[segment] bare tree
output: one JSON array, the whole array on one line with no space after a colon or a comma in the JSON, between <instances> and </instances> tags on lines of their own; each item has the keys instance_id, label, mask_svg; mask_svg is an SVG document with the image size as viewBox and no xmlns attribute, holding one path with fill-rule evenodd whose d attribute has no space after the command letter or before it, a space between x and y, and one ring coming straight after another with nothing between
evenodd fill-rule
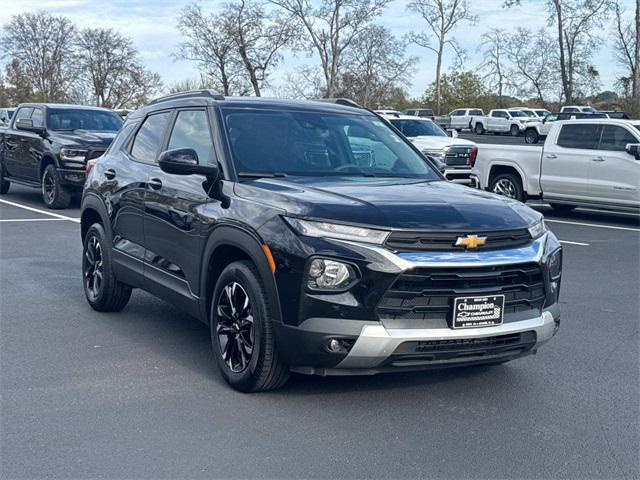
<instances>
[{"instance_id":1,"label":"bare tree","mask_svg":"<svg viewBox=\"0 0 640 480\"><path fill-rule=\"evenodd\" d=\"M503 97L508 81L509 73L506 65L507 59L505 48L505 38L507 38L505 30L498 28L494 28L481 35L481 43L479 48L483 49L483 61L479 66L479 70L485 73L485 77L488 87L497 92L498 100L497 107L503 107Z\"/></svg>"},{"instance_id":2,"label":"bare tree","mask_svg":"<svg viewBox=\"0 0 640 480\"><path fill-rule=\"evenodd\" d=\"M631 79L631 96L636 97L639 95L637 77L637 56L638 50L637 43L637 30L634 32L634 25L637 17L633 23L631 18L626 16L626 12L620 1L616 0L613 6L614 16L614 26L613 37L615 48L616 59L625 71L624 77ZM640 6L640 0L637 1Z\"/></svg>"},{"instance_id":3,"label":"bare tree","mask_svg":"<svg viewBox=\"0 0 640 480\"><path fill-rule=\"evenodd\" d=\"M144 98L155 92L158 86L158 79L156 75L146 71L138 57L138 53L130 39L111 29L97 28L86 28L78 33L76 58L80 77L82 81L78 88L92 91L92 102L99 106L110 108L125 108L142 93Z\"/></svg>"},{"instance_id":4,"label":"bare tree","mask_svg":"<svg viewBox=\"0 0 640 480\"><path fill-rule=\"evenodd\" d=\"M455 39L451 36L452 32L459 23L466 21L474 23L477 19L472 13L467 0L413 0L408 4L408 8L422 17L427 24L429 30L419 33L413 32L409 37L413 42L436 53L437 57L436 66L435 92L436 110L439 115L441 108L441 92L440 81L445 47L450 46L458 56L462 54L462 49ZM436 40L435 46L430 43L433 36Z\"/></svg>"},{"instance_id":5,"label":"bare tree","mask_svg":"<svg viewBox=\"0 0 640 480\"><path fill-rule=\"evenodd\" d=\"M237 94L243 94L247 92L247 86L243 79L243 66L236 50L236 41L229 33L225 18L218 14L205 14L198 4L190 4L182 10L178 23L178 29L187 39L180 44L176 58L196 61L201 72L215 80L224 95Z\"/></svg>"},{"instance_id":6,"label":"bare tree","mask_svg":"<svg viewBox=\"0 0 640 480\"><path fill-rule=\"evenodd\" d=\"M73 47L75 36L75 27L67 18L42 12L36 13L25 13L12 16L10 21L4 27L4 33L0 42L0 47L5 55L11 59L10 63L15 60L22 71L33 85L33 89L43 101L63 101L67 94L67 88L73 75Z\"/></svg>"},{"instance_id":7,"label":"bare tree","mask_svg":"<svg viewBox=\"0 0 640 480\"><path fill-rule=\"evenodd\" d=\"M596 51L599 43L598 31L609 12L612 0L532 0L544 3L550 14L550 21L556 25L557 33L560 73L563 91L564 101L571 104L577 95L581 94L581 88L588 88L593 79L593 67L590 63L590 59L594 51ZM522 0L505 0L504 4L508 7L521 4Z\"/></svg>"},{"instance_id":8,"label":"bare tree","mask_svg":"<svg viewBox=\"0 0 640 480\"><path fill-rule=\"evenodd\" d=\"M639 116L640 114L640 0L636 0L635 21L635 70L633 80L635 87L633 97L636 104L636 111Z\"/></svg>"},{"instance_id":9,"label":"bare tree","mask_svg":"<svg viewBox=\"0 0 640 480\"><path fill-rule=\"evenodd\" d=\"M304 65L286 73L283 84L275 90L275 96L281 98L316 99L326 97L326 86L324 76L321 68L317 66Z\"/></svg>"},{"instance_id":10,"label":"bare tree","mask_svg":"<svg viewBox=\"0 0 640 480\"><path fill-rule=\"evenodd\" d=\"M381 26L373 26L358 36L344 55L344 72L340 78L337 96L352 98L363 106L374 107L385 103L389 97L395 97L397 90L407 86L417 61L416 57L405 58L405 44L394 37L388 28Z\"/></svg>"},{"instance_id":11,"label":"bare tree","mask_svg":"<svg viewBox=\"0 0 640 480\"><path fill-rule=\"evenodd\" d=\"M239 0L235 3L229 3L221 14L225 19L226 28L231 38L235 40L236 48L248 75L252 87L256 96L261 96L261 89L266 82L269 71L278 65L281 59L281 50L292 42L298 32L292 17L280 15L276 12L267 13L263 7L254 1Z\"/></svg>"},{"instance_id":12,"label":"bare tree","mask_svg":"<svg viewBox=\"0 0 640 480\"><path fill-rule=\"evenodd\" d=\"M509 83L516 91L518 95L523 96L535 95L542 106L546 108L548 95L558 93L555 86L559 84L557 44L546 29L541 29L535 32L519 26L504 44L504 52L512 67L509 77Z\"/></svg>"},{"instance_id":13,"label":"bare tree","mask_svg":"<svg viewBox=\"0 0 640 480\"><path fill-rule=\"evenodd\" d=\"M371 20L379 16L384 8L392 0L322 0L318 6L314 7L309 0L271 0L269 1L297 19L308 35L311 46L319 56L323 74L326 84L326 96L333 97L337 90L338 81L343 65L342 56L360 34L370 27Z\"/></svg>"}]
</instances>

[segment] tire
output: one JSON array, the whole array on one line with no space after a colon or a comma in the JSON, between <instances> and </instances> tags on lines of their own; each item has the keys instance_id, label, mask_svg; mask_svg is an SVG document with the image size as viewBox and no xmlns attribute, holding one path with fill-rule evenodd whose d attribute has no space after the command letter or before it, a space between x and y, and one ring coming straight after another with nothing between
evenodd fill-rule
<instances>
[{"instance_id":1,"label":"tire","mask_svg":"<svg viewBox=\"0 0 640 480\"><path fill-rule=\"evenodd\" d=\"M41 183L42 194L45 205L50 209L63 209L69 206L71 199L71 194L61 183L57 170L53 164L48 164L45 169L42 176Z\"/></svg>"},{"instance_id":2,"label":"tire","mask_svg":"<svg viewBox=\"0 0 640 480\"><path fill-rule=\"evenodd\" d=\"M220 275L213 292L210 313L210 330L213 353L222 376L231 387L243 393L274 390L283 386L289 378L289 368L280 361L275 342L271 314L264 285L256 268L250 261L238 261L227 266Z\"/></svg>"},{"instance_id":3,"label":"tire","mask_svg":"<svg viewBox=\"0 0 640 480\"><path fill-rule=\"evenodd\" d=\"M510 173L505 173L497 176L491 181L490 190L492 192L501 195L523 202L525 201L524 192L520 178L516 174Z\"/></svg>"},{"instance_id":4,"label":"tire","mask_svg":"<svg viewBox=\"0 0 640 480\"><path fill-rule=\"evenodd\" d=\"M4 174L2 170L2 167L0 165L0 194L5 195L3 194L7 194L10 188L10 182L4 178Z\"/></svg>"},{"instance_id":5,"label":"tire","mask_svg":"<svg viewBox=\"0 0 640 480\"><path fill-rule=\"evenodd\" d=\"M83 276L83 286L86 298L92 308L97 311L104 312L113 312L122 310L127 304L130 298L132 290L129 286L117 280L113 272L111 251L109 246L110 242L102 225L96 222L88 230L83 242L82 270Z\"/></svg>"},{"instance_id":6,"label":"tire","mask_svg":"<svg viewBox=\"0 0 640 480\"><path fill-rule=\"evenodd\" d=\"M573 211L576 207L576 205L561 204L551 203L550 206L556 211L560 213L567 213Z\"/></svg>"},{"instance_id":7,"label":"tire","mask_svg":"<svg viewBox=\"0 0 640 480\"><path fill-rule=\"evenodd\" d=\"M517 125L513 124L514 125L511 125L509 132L511 136L518 136L519 134L519 128Z\"/></svg>"},{"instance_id":8,"label":"tire","mask_svg":"<svg viewBox=\"0 0 640 480\"><path fill-rule=\"evenodd\" d=\"M539 140L539 135L537 131L532 129L525 131L525 143L530 144L537 144Z\"/></svg>"},{"instance_id":9,"label":"tire","mask_svg":"<svg viewBox=\"0 0 640 480\"><path fill-rule=\"evenodd\" d=\"M482 123L478 122L475 126L475 133L479 135L483 135L485 132L484 125L483 127Z\"/></svg>"}]
</instances>

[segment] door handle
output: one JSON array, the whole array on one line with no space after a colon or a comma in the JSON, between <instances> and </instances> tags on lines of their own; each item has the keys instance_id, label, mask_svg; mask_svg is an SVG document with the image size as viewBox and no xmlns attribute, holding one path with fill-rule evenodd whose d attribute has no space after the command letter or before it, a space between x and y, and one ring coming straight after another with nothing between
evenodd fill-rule
<instances>
[{"instance_id":1,"label":"door handle","mask_svg":"<svg viewBox=\"0 0 640 480\"><path fill-rule=\"evenodd\" d=\"M592 161L597 162L603 162L606 160L603 157L599 156L600 157L596 157L592 158Z\"/></svg>"},{"instance_id":2,"label":"door handle","mask_svg":"<svg viewBox=\"0 0 640 480\"><path fill-rule=\"evenodd\" d=\"M546 157L552 159L556 159L557 157L557 155L555 154L547 154Z\"/></svg>"},{"instance_id":3,"label":"door handle","mask_svg":"<svg viewBox=\"0 0 640 480\"><path fill-rule=\"evenodd\" d=\"M162 188L162 182L161 180L157 178L152 178L148 183L149 187L154 190L158 190Z\"/></svg>"},{"instance_id":4,"label":"door handle","mask_svg":"<svg viewBox=\"0 0 640 480\"><path fill-rule=\"evenodd\" d=\"M104 171L104 176L109 180L111 180L115 178L116 177L116 173L114 169L106 169L108 170Z\"/></svg>"}]
</instances>

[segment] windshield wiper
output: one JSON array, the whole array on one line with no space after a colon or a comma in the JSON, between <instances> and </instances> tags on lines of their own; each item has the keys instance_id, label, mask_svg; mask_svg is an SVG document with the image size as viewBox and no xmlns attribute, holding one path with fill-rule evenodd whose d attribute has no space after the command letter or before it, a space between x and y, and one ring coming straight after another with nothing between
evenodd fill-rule
<instances>
[{"instance_id":1,"label":"windshield wiper","mask_svg":"<svg viewBox=\"0 0 640 480\"><path fill-rule=\"evenodd\" d=\"M245 178L249 179L256 178L256 179L261 178L283 178L287 177L287 174L282 172L240 172L237 174L240 179Z\"/></svg>"}]
</instances>

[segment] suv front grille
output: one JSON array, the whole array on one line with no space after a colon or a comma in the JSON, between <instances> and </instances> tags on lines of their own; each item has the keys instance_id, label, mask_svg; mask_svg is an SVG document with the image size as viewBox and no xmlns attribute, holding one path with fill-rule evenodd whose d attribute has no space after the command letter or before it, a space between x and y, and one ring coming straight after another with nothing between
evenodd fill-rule
<instances>
[{"instance_id":1,"label":"suv front grille","mask_svg":"<svg viewBox=\"0 0 640 480\"><path fill-rule=\"evenodd\" d=\"M545 292L543 276L540 267L534 263L529 264L472 268L468 267L452 268L418 268L400 275L385 294L378 305L377 310L380 319L404 319L439 320L449 321L455 297L495 295L500 294L505 295L504 314L534 309L541 310L545 299Z\"/></svg>"},{"instance_id":2,"label":"suv front grille","mask_svg":"<svg viewBox=\"0 0 640 480\"><path fill-rule=\"evenodd\" d=\"M469 232L399 232L391 232L385 244L389 248L398 251L465 251L465 246L455 246L457 238L466 236ZM517 230L482 232L470 232L480 237L486 237L486 244L476 247L476 250L488 250L506 248L510 248L525 245L533 239L527 229L519 229Z\"/></svg>"}]
</instances>

